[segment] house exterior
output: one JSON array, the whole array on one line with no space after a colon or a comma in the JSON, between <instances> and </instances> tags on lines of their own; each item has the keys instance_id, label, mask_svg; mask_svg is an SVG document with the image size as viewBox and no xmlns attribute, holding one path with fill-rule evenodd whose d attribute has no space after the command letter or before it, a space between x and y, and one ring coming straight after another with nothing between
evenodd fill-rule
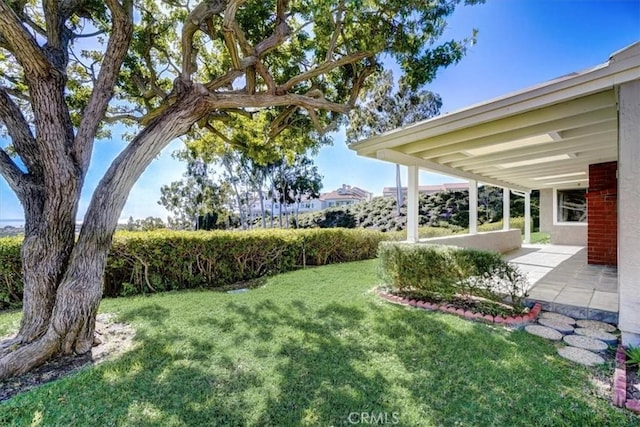
<instances>
[{"instance_id":1,"label":"house exterior","mask_svg":"<svg viewBox=\"0 0 640 427\"><path fill-rule=\"evenodd\" d=\"M640 346L640 222L637 218L640 207L640 100L640 41L610 55L608 61L586 70L566 75L530 88L358 142L349 147L361 155L408 166L408 207L407 240L417 242L419 169L427 170L465 179L469 182L470 204L470 235L477 235L477 187L479 182L502 187L506 206L512 192L525 198L525 242L530 239L530 192L535 189L540 190L541 229L551 232L552 243L587 245L589 264L617 264L619 321L623 344ZM509 212L505 208L504 216L508 220Z\"/></svg>"},{"instance_id":2,"label":"house exterior","mask_svg":"<svg viewBox=\"0 0 640 427\"><path fill-rule=\"evenodd\" d=\"M419 185L418 190L419 194L428 195L444 192L465 191L469 190L469 184L466 182L459 183L446 183L435 185ZM390 197L395 198L397 194L397 187L383 187L383 197ZM404 197L406 198L407 194L407 187L400 187Z\"/></svg>"},{"instance_id":3,"label":"house exterior","mask_svg":"<svg viewBox=\"0 0 640 427\"><path fill-rule=\"evenodd\" d=\"M320 199L323 205L322 209L333 207L353 205L363 201L367 201L371 200L373 195L369 192L358 187L343 184L342 187L330 192L321 194Z\"/></svg>"},{"instance_id":4,"label":"house exterior","mask_svg":"<svg viewBox=\"0 0 640 427\"><path fill-rule=\"evenodd\" d=\"M323 202L319 199L303 199L299 206L299 213L318 211L323 209ZM273 211L276 215L279 212L281 207L279 202L274 202L272 206L272 200L267 197L263 200L265 211L270 212L273 207ZM255 198L250 205L250 215L257 216L261 215L261 206L259 198ZM294 212L296 208L295 204L283 204L282 208L282 212Z\"/></svg>"},{"instance_id":5,"label":"house exterior","mask_svg":"<svg viewBox=\"0 0 640 427\"><path fill-rule=\"evenodd\" d=\"M313 199L304 199L300 202L299 209L299 213L319 211L327 208L351 205L364 201L370 201L373 195L369 192L358 187L343 184L341 187L333 191L321 194L319 198ZM250 207L252 215L260 215L261 211L261 206L259 198L252 202ZM296 204L285 204L281 207L283 212L294 212L296 208ZM272 202L270 198L266 197L263 202L266 211L271 211ZM273 203L273 209L276 214L280 209L280 203Z\"/></svg>"}]
</instances>

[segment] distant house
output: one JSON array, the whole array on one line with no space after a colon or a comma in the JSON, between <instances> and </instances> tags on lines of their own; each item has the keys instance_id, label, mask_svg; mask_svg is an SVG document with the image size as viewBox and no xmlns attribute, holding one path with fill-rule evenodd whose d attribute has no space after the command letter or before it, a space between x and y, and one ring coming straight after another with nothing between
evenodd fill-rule
<instances>
[{"instance_id":1,"label":"distant house","mask_svg":"<svg viewBox=\"0 0 640 427\"><path fill-rule=\"evenodd\" d=\"M369 201L372 197L372 193L366 191L358 187L343 184L342 187L331 192L321 194L320 199L323 205L323 209L331 207L351 205L364 201Z\"/></svg>"},{"instance_id":2,"label":"distant house","mask_svg":"<svg viewBox=\"0 0 640 427\"><path fill-rule=\"evenodd\" d=\"M436 185L427 185L419 186L418 189L419 193L422 194L429 195L441 192L468 191L470 185L466 182L462 182L460 183L447 183ZM383 197L391 197L395 198L397 194L397 187L383 187ZM407 197L407 187L402 187L403 197Z\"/></svg>"},{"instance_id":3,"label":"distant house","mask_svg":"<svg viewBox=\"0 0 640 427\"><path fill-rule=\"evenodd\" d=\"M358 187L343 184L341 187L333 191L321 194L319 198L313 199L304 199L300 202L299 209L300 213L317 211L332 207L352 205L364 201L370 201L373 195L369 192ZM259 198L251 202L251 211L253 215L259 215L261 211ZM296 208L295 204L287 204L282 206L282 212L294 212ZM264 206L267 212L272 208L271 200L267 197L264 201ZM274 213L278 213L280 209L280 204L276 201L273 205Z\"/></svg>"}]
</instances>

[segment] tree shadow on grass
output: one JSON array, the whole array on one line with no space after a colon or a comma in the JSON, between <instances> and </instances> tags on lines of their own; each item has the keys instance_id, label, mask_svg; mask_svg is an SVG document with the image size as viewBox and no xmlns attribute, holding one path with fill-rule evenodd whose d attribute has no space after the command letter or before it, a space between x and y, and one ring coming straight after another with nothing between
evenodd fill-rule
<instances>
[{"instance_id":1,"label":"tree shadow on grass","mask_svg":"<svg viewBox=\"0 0 640 427\"><path fill-rule=\"evenodd\" d=\"M501 327L471 322L440 313L427 313L417 309L399 308L390 312L375 315L375 333L394 341L393 352L404 369L413 373L409 381L399 380L417 402L421 402L431 415L435 425L530 425L534 422L539 425L604 426L638 425L639 418L611 406L606 395L596 398L594 390L589 385L590 370L559 358L553 344L520 330L511 331Z\"/></svg>"},{"instance_id":2,"label":"tree shadow on grass","mask_svg":"<svg viewBox=\"0 0 640 427\"><path fill-rule=\"evenodd\" d=\"M142 323L136 335L137 347L119 360L86 371L17 398L0 408L0 425L27 425L40 416L41 425L90 425L98 419L101 425L286 426L315 425L349 425L353 421L362 421L362 412L371 416L387 415L385 421L406 425L552 425L633 425L634 417L614 411L579 388L585 385L586 372L555 358L550 344L524 334L467 322L450 316L374 303L369 299L315 305L302 300L276 303L268 300L250 304L230 302L220 318L207 315L181 321L161 306L150 304L122 314L119 319Z\"/></svg>"}]
</instances>

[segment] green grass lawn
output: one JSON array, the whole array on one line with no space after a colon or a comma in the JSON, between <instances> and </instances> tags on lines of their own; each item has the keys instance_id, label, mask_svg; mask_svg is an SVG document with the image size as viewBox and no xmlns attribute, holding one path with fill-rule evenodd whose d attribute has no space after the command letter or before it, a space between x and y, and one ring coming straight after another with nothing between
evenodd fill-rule
<instances>
[{"instance_id":1,"label":"green grass lawn","mask_svg":"<svg viewBox=\"0 0 640 427\"><path fill-rule=\"evenodd\" d=\"M550 243L550 235L549 233L539 232L532 232L530 238L530 243L542 243L546 244Z\"/></svg>"},{"instance_id":2,"label":"green grass lawn","mask_svg":"<svg viewBox=\"0 0 640 427\"><path fill-rule=\"evenodd\" d=\"M137 328L136 347L122 357L15 397L0 405L0 425L69 426L107 425L130 426L213 426L339 426L363 419L360 413L387 414L387 422L405 426L516 426L520 425L609 426L637 425L638 418L612 407L608 401L595 397L588 370L558 358L552 344L524 333L466 321L450 315L422 311L383 302L369 291L377 282L375 260L296 271L269 279L265 287L238 294L203 292L166 293L153 296L104 300L100 311L117 313L119 320L132 323ZM18 314L0 314L0 336L15 328Z\"/></svg>"}]
</instances>

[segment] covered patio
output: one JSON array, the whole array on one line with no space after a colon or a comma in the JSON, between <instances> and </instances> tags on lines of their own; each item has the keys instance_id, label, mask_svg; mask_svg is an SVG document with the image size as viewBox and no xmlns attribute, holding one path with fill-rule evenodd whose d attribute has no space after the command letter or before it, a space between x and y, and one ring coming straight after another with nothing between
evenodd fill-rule
<instances>
[{"instance_id":1,"label":"covered patio","mask_svg":"<svg viewBox=\"0 0 640 427\"><path fill-rule=\"evenodd\" d=\"M530 284L528 300L532 302L539 302L544 310L556 312L578 319L587 319L604 321L608 323L618 324L618 295L617 268L613 266L587 264L587 248L579 246L557 245L524 245L519 249L506 254L504 258L517 265L527 277Z\"/></svg>"},{"instance_id":2,"label":"covered patio","mask_svg":"<svg viewBox=\"0 0 640 427\"><path fill-rule=\"evenodd\" d=\"M587 70L570 74L515 93L421 122L355 143L350 147L360 155L408 166L407 241L418 242L418 200L419 170L426 170L465 179L469 182L469 235L477 235L478 182L503 188L505 232L509 223L509 199L512 193L525 198L525 243L530 242L530 193L535 189L553 196L553 214L548 212L552 236L556 232L568 237L583 236L589 263L617 264L619 324L625 344L640 345L640 222L636 220L636 213L640 211L640 179L636 166L640 161L640 41L612 54L608 61ZM585 215L574 223L564 222L557 212L556 192L565 189L586 191L589 209L588 224ZM608 256L598 256L605 251Z\"/></svg>"}]
</instances>

